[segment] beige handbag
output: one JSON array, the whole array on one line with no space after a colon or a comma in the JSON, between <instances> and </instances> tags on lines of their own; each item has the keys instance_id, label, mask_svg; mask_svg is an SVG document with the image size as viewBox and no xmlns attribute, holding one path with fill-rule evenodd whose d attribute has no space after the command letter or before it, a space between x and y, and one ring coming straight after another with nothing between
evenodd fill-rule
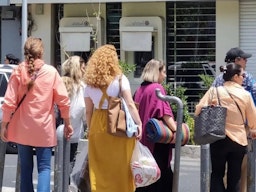
<instances>
[{"instance_id":1,"label":"beige handbag","mask_svg":"<svg viewBox=\"0 0 256 192\"><path fill-rule=\"evenodd\" d=\"M125 112L122 108L121 89L121 83L122 75L120 75L119 80L119 93L118 97L113 97L109 96L108 99L108 126L107 130L109 134L116 136L123 137L127 137L126 130L126 119Z\"/></svg>"}]
</instances>

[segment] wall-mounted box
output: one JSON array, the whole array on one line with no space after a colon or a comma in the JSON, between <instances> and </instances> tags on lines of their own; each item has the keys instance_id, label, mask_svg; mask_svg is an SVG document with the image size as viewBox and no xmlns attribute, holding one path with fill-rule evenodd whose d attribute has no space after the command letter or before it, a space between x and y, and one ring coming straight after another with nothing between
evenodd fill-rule
<instances>
[{"instance_id":1,"label":"wall-mounted box","mask_svg":"<svg viewBox=\"0 0 256 192\"><path fill-rule=\"evenodd\" d=\"M59 30L60 34L60 43L63 50L68 51L75 51L73 52L80 51L91 51L92 44L92 38L96 37L95 41L99 46L103 44L102 43L104 38L104 32L103 21L101 18L91 17L66 17L61 19L60 24Z\"/></svg>"},{"instance_id":2,"label":"wall-mounted box","mask_svg":"<svg viewBox=\"0 0 256 192\"><path fill-rule=\"evenodd\" d=\"M121 50L128 51L151 51L152 47L152 33L154 30L154 28L150 26L144 26L146 27L141 26L138 26L134 27L120 27L121 37Z\"/></svg>"},{"instance_id":3,"label":"wall-mounted box","mask_svg":"<svg viewBox=\"0 0 256 192\"><path fill-rule=\"evenodd\" d=\"M90 34L92 31L93 30L92 27L59 27L60 36L61 40L61 45L64 49L66 51L90 51Z\"/></svg>"},{"instance_id":4,"label":"wall-mounted box","mask_svg":"<svg viewBox=\"0 0 256 192\"><path fill-rule=\"evenodd\" d=\"M164 22L161 17L151 16L153 17L122 17L119 21L120 29L119 27L120 33L120 46L121 52L120 56L121 60L126 61L127 54L125 52L136 52L140 51L143 52L148 52L152 51L154 53L154 57L158 58L163 60L165 56L165 52L164 45L165 39Z\"/></svg>"}]
</instances>

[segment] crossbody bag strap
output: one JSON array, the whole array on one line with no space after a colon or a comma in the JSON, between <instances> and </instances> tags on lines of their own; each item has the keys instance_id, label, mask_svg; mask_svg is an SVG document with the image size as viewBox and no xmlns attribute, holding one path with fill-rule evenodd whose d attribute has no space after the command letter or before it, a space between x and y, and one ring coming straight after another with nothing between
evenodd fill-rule
<instances>
[{"instance_id":1,"label":"crossbody bag strap","mask_svg":"<svg viewBox=\"0 0 256 192\"><path fill-rule=\"evenodd\" d=\"M14 112L15 113L20 106L21 104L24 100L27 94L28 93L25 93L19 102Z\"/></svg>"},{"instance_id":2,"label":"crossbody bag strap","mask_svg":"<svg viewBox=\"0 0 256 192\"><path fill-rule=\"evenodd\" d=\"M218 103L221 107L221 104L218 91L218 87L216 87L215 86L217 95Z\"/></svg>"},{"instance_id":3,"label":"crossbody bag strap","mask_svg":"<svg viewBox=\"0 0 256 192\"><path fill-rule=\"evenodd\" d=\"M28 92L29 92L31 88L27 90L27 91L23 96L19 102L15 110L12 115L16 112L24 100ZM35 81L37 77L38 73L41 68L40 69L36 71L35 75L32 81Z\"/></svg>"},{"instance_id":4,"label":"crossbody bag strap","mask_svg":"<svg viewBox=\"0 0 256 192\"><path fill-rule=\"evenodd\" d=\"M241 109L238 104L230 93L227 89L228 88L224 87L227 92L231 98L232 98L240 112L243 120L244 125L245 123L245 122Z\"/></svg>"},{"instance_id":5,"label":"crossbody bag strap","mask_svg":"<svg viewBox=\"0 0 256 192\"><path fill-rule=\"evenodd\" d=\"M27 94L28 93L25 93L19 102L15 110L11 115L11 120L13 116L20 106L24 100Z\"/></svg>"}]
</instances>

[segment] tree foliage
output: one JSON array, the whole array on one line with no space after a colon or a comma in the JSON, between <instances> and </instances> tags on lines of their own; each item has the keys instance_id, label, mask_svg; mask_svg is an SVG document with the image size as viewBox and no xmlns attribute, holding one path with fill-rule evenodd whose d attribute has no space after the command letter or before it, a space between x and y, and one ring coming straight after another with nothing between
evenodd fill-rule
<instances>
[{"instance_id":1,"label":"tree foliage","mask_svg":"<svg viewBox=\"0 0 256 192\"><path fill-rule=\"evenodd\" d=\"M134 64L129 64L125 62L119 60L119 63L121 67L123 72L126 76L135 71L136 65Z\"/></svg>"}]
</instances>

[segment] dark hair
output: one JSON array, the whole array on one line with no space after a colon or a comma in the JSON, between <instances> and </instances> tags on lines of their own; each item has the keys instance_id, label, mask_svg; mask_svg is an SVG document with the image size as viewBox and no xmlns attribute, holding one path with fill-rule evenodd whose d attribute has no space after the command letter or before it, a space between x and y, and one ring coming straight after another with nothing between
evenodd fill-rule
<instances>
[{"instance_id":1,"label":"dark hair","mask_svg":"<svg viewBox=\"0 0 256 192\"><path fill-rule=\"evenodd\" d=\"M241 67L242 69L241 65L239 65L234 63L230 63L228 64L220 67L220 71L223 72L223 79L226 81L230 81L235 74L240 75L241 71Z\"/></svg>"},{"instance_id":2,"label":"dark hair","mask_svg":"<svg viewBox=\"0 0 256 192\"><path fill-rule=\"evenodd\" d=\"M237 47L233 48L232 48L226 53L225 62L229 63L234 62L235 62L235 59L238 58L244 58L246 59L251 57L253 55L249 53L245 53L244 51Z\"/></svg>"},{"instance_id":3,"label":"dark hair","mask_svg":"<svg viewBox=\"0 0 256 192\"><path fill-rule=\"evenodd\" d=\"M12 54L7 54L6 56L6 60L7 58L9 60L9 64L18 64L19 63L19 59Z\"/></svg>"}]
</instances>

